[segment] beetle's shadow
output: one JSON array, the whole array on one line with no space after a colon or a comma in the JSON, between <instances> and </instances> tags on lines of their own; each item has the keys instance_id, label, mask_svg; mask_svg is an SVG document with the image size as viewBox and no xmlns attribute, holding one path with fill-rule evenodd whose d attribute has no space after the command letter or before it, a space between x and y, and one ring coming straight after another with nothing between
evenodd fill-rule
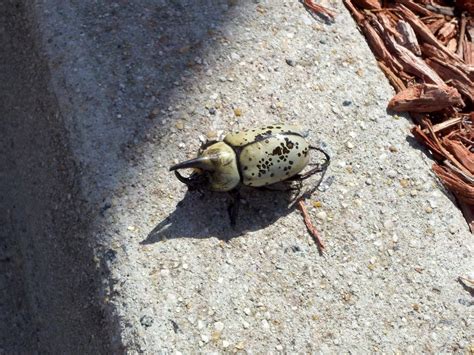
<instances>
[{"instance_id":1,"label":"beetle's shadow","mask_svg":"<svg viewBox=\"0 0 474 355\"><path fill-rule=\"evenodd\" d=\"M229 195L222 193L215 193L207 191L203 193L187 191L185 197L177 205L175 210L166 218L156 225L141 244L151 244L165 239L184 238L201 238L216 237L222 240L229 240L250 231L260 230L273 223L280 218L286 216L294 209L291 205L295 193L289 191L267 191L252 189L246 189L241 192L242 199L236 225L231 227L227 210L230 200Z\"/></svg>"}]
</instances>

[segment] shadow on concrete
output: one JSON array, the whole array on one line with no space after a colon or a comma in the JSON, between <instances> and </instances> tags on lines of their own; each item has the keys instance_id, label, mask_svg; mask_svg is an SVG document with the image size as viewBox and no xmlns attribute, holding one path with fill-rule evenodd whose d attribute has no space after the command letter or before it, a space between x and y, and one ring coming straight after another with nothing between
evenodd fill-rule
<instances>
[{"instance_id":1,"label":"shadow on concrete","mask_svg":"<svg viewBox=\"0 0 474 355\"><path fill-rule=\"evenodd\" d=\"M100 275L94 260L94 223L96 206L87 203L79 186L80 172L68 142L70 132L64 126L65 116L50 85L49 61L44 59L32 18L36 18L33 7L25 8L21 1L5 0L0 7L0 46L3 53L0 57L0 116L0 129L4 136L1 142L0 209L1 213L0 288L0 353L50 352L57 353L104 353L113 348L120 349L111 338L119 329L111 330L105 321L100 298L100 282L104 275ZM113 112L117 130L127 131L125 139L111 134L102 138L103 151L98 151L98 159L114 161L117 157L106 147L118 139L124 151L138 147L145 141L148 129L165 123L155 117L153 110L166 111L173 96L175 87L183 84L183 78L195 75L187 70L190 60L205 55L203 43L216 40L209 33L221 26L220 19L227 10L227 1L143 1L137 2L70 2L77 9L81 30L98 48L88 48L96 63L94 80L102 84L109 112ZM170 235L190 236L194 228L213 215L213 209L206 200L197 200L189 195L170 219L175 223ZM178 223L190 209L206 211L207 215L192 220L181 230ZM92 107L95 93L78 91L66 86L66 96L86 95ZM234 234L217 221L212 227L224 238ZM113 181L126 172L107 170L102 173ZM262 221L260 225L271 223L272 218ZM144 18L142 9L151 9ZM54 37L44 39L54 42Z\"/></svg>"},{"instance_id":2,"label":"shadow on concrete","mask_svg":"<svg viewBox=\"0 0 474 355\"><path fill-rule=\"evenodd\" d=\"M96 269L93 259L93 251L88 241L89 236L88 215L82 203L75 174L76 168L72 159L62 119L58 112L58 105L48 86L49 76L48 65L38 53L38 44L33 39L31 25L27 19L24 2L5 0L0 6L0 129L2 136L0 144L0 353L83 353L104 352L108 347L108 330L104 327L103 316L97 292L100 280L95 277Z\"/></svg>"},{"instance_id":3,"label":"shadow on concrete","mask_svg":"<svg viewBox=\"0 0 474 355\"><path fill-rule=\"evenodd\" d=\"M259 230L264 228L292 212L294 208L290 206L294 196L291 192L275 191L264 191L253 189L247 189L242 192L243 201L240 208L236 226L232 229L227 212L229 200L226 193L215 193L207 191L203 193L197 192L187 192L184 198L177 205L175 211L156 226L140 244L152 244L165 239L186 238L207 238L211 236L227 241L235 237L239 237L246 232Z\"/></svg>"}]
</instances>

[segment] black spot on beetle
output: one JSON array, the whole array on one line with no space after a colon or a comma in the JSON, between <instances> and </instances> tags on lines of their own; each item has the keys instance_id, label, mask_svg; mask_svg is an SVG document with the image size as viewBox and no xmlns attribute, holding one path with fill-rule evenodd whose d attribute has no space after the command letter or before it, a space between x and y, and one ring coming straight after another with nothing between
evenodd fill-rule
<instances>
[{"instance_id":1,"label":"black spot on beetle","mask_svg":"<svg viewBox=\"0 0 474 355\"><path fill-rule=\"evenodd\" d=\"M274 177L274 173L272 173L271 172L270 177Z\"/></svg>"},{"instance_id":2,"label":"black spot on beetle","mask_svg":"<svg viewBox=\"0 0 474 355\"><path fill-rule=\"evenodd\" d=\"M281 155L282 153L282 149L281 147L277 147L272 151L272 155Z\"/></svg>"},{"instance_id":3,"label":"black spot on beetle","mask_svg":"<svg viewBox=\"0 0 474 355\"><path fill-rule=\"evenodd\" d=\"M285 173L285 175L289 175L289 171Z\"/></svg>"},{"instance_id":4,"label":"black spot on beetle","mask_svg":"<svg viewBox=\"0 0 474 355\"><path fill-rule=\"evenodd\" d=\"M292 165L295 163L293 161L289 161L289 164Z\"/></svg>"},{"instance_id":5,"label":"black spot on beetle","mask_svg":"<svg viewBox=\"0 0 474 355\"><path fill-rule=\"evenodd\" d=\"M267 139L266 138L265 143L269 143L269 140Z\"/></svg>"},{"instance_id":6,"label":"black spot on beetle","mask_svg":"<svg viewBox=\"0 0 474 355\"><path fill-rule=\"evenodd\" d=\"M276 129L281 129L281 126L276 126Z\"/></svg>"},{"instance_id":7,"label":"black spot on beetle","mask_svg":"<svg viewBox=\"0 0 474 355\"><path fill-rule=\"evenodd\" d=\"M244 166L243 170L248 170L248 166Z\"/></svg>"},{"instance_id":8,"label":"black spot on beetle","mask_svg":"<svg viewBox=\"0 0 474 355\"><path fill-rule=\"evenodd\" d=\"M247 159L250 161L252 161L252 158L250 157Z\"/></svg>"},{"instance_id":9,"label":"black spot on beetle","mask_svg":"<svg viewBox=\"0 0 474 355\"><path fill-rule=\"evenodd\" d=\"M273 129L273 126L267 126L268 129Z\"/></svg>"},{"instance_id":10,"label":"black spot on beetle","mask_svg":"<svg viewBox=\"0 0 474 355\"><path fill-rule=\"evenodd\" d=\"M253 176L255 176L255 173L250 174Z\"/></svg>"}]
</instances>

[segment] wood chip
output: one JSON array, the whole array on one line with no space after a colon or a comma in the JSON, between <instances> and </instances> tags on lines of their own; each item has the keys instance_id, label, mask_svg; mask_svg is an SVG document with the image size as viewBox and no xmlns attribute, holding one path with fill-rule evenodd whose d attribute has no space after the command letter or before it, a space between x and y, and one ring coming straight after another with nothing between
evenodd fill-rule
<instances>
[{"instance_id":1,"label":"wood chip","mask_svg":"<svg viewBox=\"0 0 474 355\"><path fill-rule=\"evenodd\" d=\"M378 64L385 74L389 80L391 84L395 89L397 93L405 89L406 89L406 87L402 80L389 68L381 61L378 61Z\"/></svg>"},{"instance_id":2,"label":"wood chip","mask_svg":"<svg viewBox=\"0 0 474 355\"><path fill-rule=\"evenodd\" d=\"M454 19L451 21L446 23L438 30L437 35L438 40L442 43L446 45L448 41L455 37L456 33L456 22Z\"/></svg>"},{"instance_id":3,"label":"wood chip","mask_svg":"<svg viewBox=\"0 0 474 355\"><path fill-rule=\"evenodd\" d=\"M464 146L461 141L448 139L449 138L444 138L442 141L443 144L450 153L472 174L474 175L474 163L473 154L468 147Z\"/></svg>"},{"instance_id":4,"label":"wood chip","mask_svg":"<svg viewBox=\"0 0 474 355\"><path fill-rule=\"evenodd\" d=\"M381 4L381 0L352 0L353 3L360 8L366 9L369 10L379 10L382 8Z\"/></svg>"},{"instance_id":5,"label":"wood chip","mask_svg":"<svg viewBox=\"0 0 474 355\"><path fill-rule=\"evenodd\" d=\"M474 185L466 182L458 175L452 171L438 164L433 164L433 170L447 187L451 191L462 201L471 205L474 205Z\"/></svg>"},{"instance_id":6,"label":"wood chip","mask_svg":"<svg viewBox=\"0 0 474 355\"><path fill-rule=\"evenodd\" d=\"M431 17L423 19L423 21L432 34L435 34L446 22L445 18L442 16L434 16L436 17Z\"/></svg>"},{"instance_id":7,"label":"wood chip","mask_svg":"<svg viewBox=\"0 0 474 355\"><path fill-rule=\"evenodd\" d=\"M399 0L397 1L401 4L404 4L407 8L420 15L425 16L430 16L434 15L434 13L420 5L416 3L411 0Z\"/></svg>"},{"instance_id":8,"label":"wood chip","mask_svg":"<svg viewBox=\"0 0 474 355\"><path fill-rule=\"evenodd\" d=\"M427 26L411 11L403 5L397 4L396 8L404 19L409 22L412 27L417 35L421 39L425 42L432 45L441 51L445 53L448 57L453 58L455 57L455 54L449 52L443 44L439 42L437 38L433 35Z\"/></svg>"},{"instance_id":9,"label":"wood chip","mask_svg":"<svg viewBox=\"0 0 474 355\"><path fill-rule=\"evenodd\" d=\"M384 29L378 21L374 20L373 22L379 32L383 33L382 35L389 50L397 59L402 65L405 72L415 75L423 81L441 86L445 85L443 79L420 58L418 57L406 48L398 44Z\"/></svg>"},{"instance_id":10,"label":"wood chip","mask_svg":"<svg viewBox=\"0 0 474 355\"><path fill-rule=\"evenodd\" d=\"M442 78L451 85L458 89L459 92L467 98L468 98L471 103L474 103L474 84L466 74L462 70L458 68L454 65L447 62L444 62L436 58L431 59L426 59L426 63L438 73L441 78Z\"/></svg>"},{"instance_id":11,"label":"wood chip","mask_svg":"<svg viewBox=\"0 0 474 355\"><path fill-rule=\"evenodd\" d=\"M466 25L467 19L466 21L466 16L463 14L461 19L459 35L458 42L458 46L456 52L456 54L462 58L463 58L464 51L463 51L465 39Z\"/></svg>"},{"instance_id":12,"label":"wood chip","mask_svg":"<svg viewBox=\"0 0 474 355\"><path fill-rule=\"evenodd\" d=\"M455 88L430 84L417 84L400 92L391 99L388 105L389 109L399 112L434 112L442 110L453 105L458 106L465 106L459 93Z\"/></svg>"},{"instance_id":13,"label":"wood chip","mask_svg":"<svg viewBox=\"0 0 474 355\"><path fill-rule=\"evenodd\" d=\"M418 43L415 33L412 27L406 22L401 20L397 23L396 27L400 34L402 39L400 43L402 45L408 49L418 56L421 56L421 50Z\"/></svg>"}]
</instances>

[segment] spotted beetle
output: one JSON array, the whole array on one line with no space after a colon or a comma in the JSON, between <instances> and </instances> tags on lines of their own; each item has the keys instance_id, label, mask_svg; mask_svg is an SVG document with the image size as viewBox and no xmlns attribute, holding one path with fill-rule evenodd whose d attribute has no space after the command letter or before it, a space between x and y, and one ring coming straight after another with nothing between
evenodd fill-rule
<instances>
[{"instance_id":1,"label":"spotted beetle","mask_svg":"<svg viewBox=\"0 0 474 355\"><path fill-rule=\"evenodd\" d=\"M284 124L275 124L253 129L248 129L238 132L227 134L222 141L211 141L204 144L199 150L198 157L172 166L169 170L174 171L177 178L188 186L189 191L206 189L221 192L229 192L232 198L228 210L232 227L236 222L240 197L238 190L243 185L255 188L264 188L282 182L302 181L318 172L324 173L329 165L330 157L326 152L319 148L311 146L306 140L307 134L298 127ZM310 161L310 150L319 150L325 155L325 162L304 173L301 173ZM193 173L188 177L181 175L178 170L193 168Z\"/></svg>"}]
</instances>

